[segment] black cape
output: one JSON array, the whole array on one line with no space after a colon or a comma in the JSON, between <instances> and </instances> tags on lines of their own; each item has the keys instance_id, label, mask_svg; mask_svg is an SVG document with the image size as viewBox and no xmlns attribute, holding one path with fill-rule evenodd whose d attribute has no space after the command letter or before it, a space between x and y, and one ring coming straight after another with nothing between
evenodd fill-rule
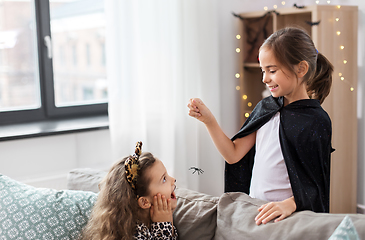
<instances>
[{"instance_id":1,"label":"black cape","mask_svg":"<svg viewBox=\"0 0 365 240\"><path fill-rule=\"evenodd\" d=\"M279 138L282 151L288 172L289 178L297 208L297 211L304 210L311 210L317 212L329 212L330 170L330 156L333 149L331 143L332 128L330 119L328 115L321 106L318 100L309 99L305 99L294 102L284 107L283 98L275 98L271 96L259 102L240 130L231 140L244 137L256 131L267 122L279 111L280 115ZM225 192L242 192L249 193L255 150L255 145L240 161L234 164L225 163Z\"/></svg>"}]
</instances>

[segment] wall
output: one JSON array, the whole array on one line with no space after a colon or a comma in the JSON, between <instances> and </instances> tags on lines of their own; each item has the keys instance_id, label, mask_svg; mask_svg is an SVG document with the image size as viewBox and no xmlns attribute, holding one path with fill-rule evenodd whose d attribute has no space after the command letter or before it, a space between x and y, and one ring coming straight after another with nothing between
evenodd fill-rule
<instances>
[{"instance_id":1,"label":"wall","mask_svg":"<svg viewBox=\"0 0 365 240\"><path fill-rule=\"evenodd\" d=\"M107 169L111 164L111 148L109 130L98 130L60 135L8 141L0 142L0 173L15 179L37 187L46 187L60 189L66 189L66 179L67 173L74 168L82 168L87 167L99 169Z\"/></svg>"}]
</instances>

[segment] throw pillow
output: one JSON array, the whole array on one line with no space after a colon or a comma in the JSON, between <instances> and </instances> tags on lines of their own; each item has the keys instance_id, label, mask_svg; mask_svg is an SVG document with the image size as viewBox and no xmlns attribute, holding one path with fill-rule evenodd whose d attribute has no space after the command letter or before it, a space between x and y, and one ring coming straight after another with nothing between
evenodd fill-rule
<instances>
[{"instance_id":1,"label":"throw pillow","mask_svg":"<svg viewBox=\"0 0 365 240\"><path fill-rule=\"evenodd\" d=\"M69 240L76 239L79 235L82 229L86 224L91 212L91 208L96 200L97 194L90 192L65 190L61 191L50 189L36 188L16 181L6 176L0 175L0 240L11 239L23 240L30 239L52 239Z\"/></svg>"},{"instance_id":2,"label":"throw pillow","mask_svg":"<svg viewBox=\"0 0 365 240\"><path fill-rule=\"evenodd\" d=\"M205 240L212 240L215 234L217 215L217 204L219 200L219 197L215 197L202 193L197 192L187 189L181 188L177 188L175 192L177 199L177 206L174 212L174 224L177 228L180 240L190 240L194 239Z\"/></svg>"},{"instance_id":3,"label":"throw pillow","mask_svg":"<svg viewBox=\"0 0 365 240\"><path fill-rule=\"evenodd\" d=\"M350 217L347 215L336 229L329 239L330 240L360 240L359 236L352 222Z\"/></svg>"}]
</instances>

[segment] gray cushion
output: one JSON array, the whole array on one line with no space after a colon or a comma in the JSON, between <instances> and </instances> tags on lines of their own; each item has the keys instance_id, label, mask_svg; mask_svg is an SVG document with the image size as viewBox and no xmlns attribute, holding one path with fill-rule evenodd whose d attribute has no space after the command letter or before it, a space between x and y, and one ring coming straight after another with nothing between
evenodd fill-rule
<instances>
[{"instance_id":1,"label":"gray cushion","mask_svg":"<svg viewBox=\"0 0 365 240\"><path fill-rule=\"evenodd\" d=\"M16 181L6 176L0 175L0 240L11 239L15 239L19 240L26 239L56 239L67 240L76 239L82 229L86 224L93 205L96 200L96 194L91 192L65 190L61 191L50 189L37 188L26 185Z\"/></svg>"},{"instance_id":2,"label":"gray cushion","mask_svg":"<svg viewBox=\"0 0 365 240\"><path fill-rule=\"evenodd\" d=\"M219 200L219 197L215 197L205 194L182 188L177 188L175 192L177 197L177 207L174 212L174 224L177 228L180 240L191 240L195 239L204 240L210 240L214 237L216 225L217 215L217 204Z\"/></svg>"},{"instance_id":3,"label":"gray cushion","mask_svg":"<svg viewBox=\"0 0 365 240\"><path fill-rule=\"evenodd\" d=\"M276 239L328 239L333 233L337 227L345 217L347 215L350 217L360 237L365 238L365 214L336 214L316 213L309 211L296 212L289 217L279 222L275 223L272 221L264 225L256 226L254 219L258 212L257 208L266 202L257 199L253 199L243 193L227 193L222 195L219 201L217 209L218 213L216 234L215 239Z\"/></svg>"}]
</instances>

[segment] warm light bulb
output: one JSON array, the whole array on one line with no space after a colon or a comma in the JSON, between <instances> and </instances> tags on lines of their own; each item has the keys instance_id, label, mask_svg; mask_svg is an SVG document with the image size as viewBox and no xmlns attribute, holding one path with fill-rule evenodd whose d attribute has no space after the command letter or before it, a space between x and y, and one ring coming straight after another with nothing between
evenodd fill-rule
<instances>
[{"instance_id":1,"label":"warm light bulb","mask_svg":"<svg viewBox=\"0 0 365 240\"><path fill-rule=\"evenodd\" d=\"M342 50L345 48L342 44L340 47L341 51Z\"/></svg>"},{"instance_id":2,"label":"warm light bulb","mask_svg":"<svg viewBox=\"0 0 365 240\"><path fill-rule=\"evenodd\" d=\"M285 1L282 1L281 4L284 5L285 5Z\"/></svg>"},{"instance_id":3,"label":"warm light bulb","mask_svg":"<svg viewBox=\"0 0 365 240\"><path fill-rule=\"evenodd\" d=\"M238 73L236 73L235 76L236 78L240 78L240 74Z\"/></svg>"},{"instance_id":4,"label":"warm light bulb","mask_svg":"<svg viewBox=\"0 0 365 240\"><path fill-rule=\"evenodd\" d=\"M339 21L339 18L334 19L337 21Z\"/></svg>"},{"instance_id":5,"label":"warm light bulb","mask_svg":"<svg viewBox=\"0 0 365 240\"><path fill-rule=\"evenodd\" d=\"M317 0L316 3L317 4L319 4L319 1Z\"/></svg>"},{"instance_id":6,"label":"warm light bulb","mask_svg":"<svg viewBox=\"0 0 365 240\"><path fill-rule=\"evenodd\" d=\"M238 39L241 39L241 35L237 34L239 35L236 35L237 40Z\"/></svg>"},{"instance_id":7,"label":"warm light bulb","mask_svg":"<svg viewBox=\"0 0 365 240\"><path fill-rule=\"evenodd\" d=\"M247 95L243 95L242 97L245 101L247 99Z\"/></svg>"},{"instance_id":8,"label":"warm light bulb","mask_svg":"<svg viewBox=\"0 0 365 240\"><path fill-rule=\"evenodd\" d=\"M340 81L344 81L344 77L339 78L342 80Z\"/></svg>"},{"instance_id":9,"label":"warm light bulb","mask_svg":"<svg viewBox=\"0 0 365 240\"><path fill-rule=\"evenodd\" d=\"M273 8L276 9L277 9L277 5L274 5Z\"/></svg>"},{"instance_id":10,"label":"warm light bulb","mask_svg":"<svg viewBox=\"0 0 365 240\"><path fill-rule=\"evenodd\" d=\"M338 36L339 35L342 33L339 31L336 32Z\"/></svg>"},{"instance_id":11,"label":"warm light bulb","mask_svg":"<svg viewBox=\"0 0 365 240\"><path fill-rule=\"evenodd\" d=\"M250 102L249 101L247 105L249 106L247 107L250 107L252 106L252 103Z\"/></svg>"},{"instance_id":12,"label":"warm light bulb","mask_svg":"<svg viewBox=\"0 0 365 240\"><path fill-rule=\"evenodd\" d=\"M344 60L343 63L346 64L347 64L347 60Z\"/></svg>"},{"instance_id":13,"label":"warm light bulb","mask_svg":"<svg viewBox=\"0 0 365 240\"><path fill-rule=\"evenodd\" d=\"M337 5L337 8L340 9L341 7L341 5Z\"/></svg>"},{"instance_id":14,"label":"warm light bulb","mask_svg":"<svg viewBox=\"0 0 365 240\"><path fill-rule=\"evenodd\" d=\"M328 4L330 4L330 1L327 1Z\"/></svg>"},{"instance_id":15,"label":"warm light bulb","mask_svg":"<svg viewBox=\"0 0 365 240\"><path fill-rule=\"evenodd\" d=\"M240 48L236 48L236 52L239 53L241 51Z\"/></svg>"},{"instance_id":16,"label":"warm light bulb","mask_svg":"<svg viewBox=\"0 0 365 240\"><path fill-rule=\"evenodd\" d=\"M240 90L240 86L236 86L236 90Z\"/></svg>"},{"instance_id":17,"label":"warm light bulb","mask_svg":"<svg viewBox=\"0 0 365 240\"><path fill-rule=\"evenodd\" d=\"M354 88L352 87L351 86L350 91L354 91Z\"/></svg>"},{"instance_id":18,"label":"warm light bulb","mask_svg":"<svg viewBox=\"0 0 365 240\"><path fill-rule=\"evenodd\" d=\"M342 73L339 73L340 78L342 75Z\"/></svg>"},{"instance_id":19,"label":"warm light bulb","mask_svg":"<svg viewBox=\"0 0 365 240\"><path fill-rule=\"evenodd\" d=\"M267 11L268 9L267 5L266 7L265 5L264 10Z\"/></svg>"},{"instance_id":20,"label":"warm light bulb","mask_svg":"<svg viewBox=\"0 0 365 240\"><path fill-rule=\"evenodd\" d=\"M248 118L250 114L246 112L245 115L246 118Z\"/></svg>"}]
</instances>

